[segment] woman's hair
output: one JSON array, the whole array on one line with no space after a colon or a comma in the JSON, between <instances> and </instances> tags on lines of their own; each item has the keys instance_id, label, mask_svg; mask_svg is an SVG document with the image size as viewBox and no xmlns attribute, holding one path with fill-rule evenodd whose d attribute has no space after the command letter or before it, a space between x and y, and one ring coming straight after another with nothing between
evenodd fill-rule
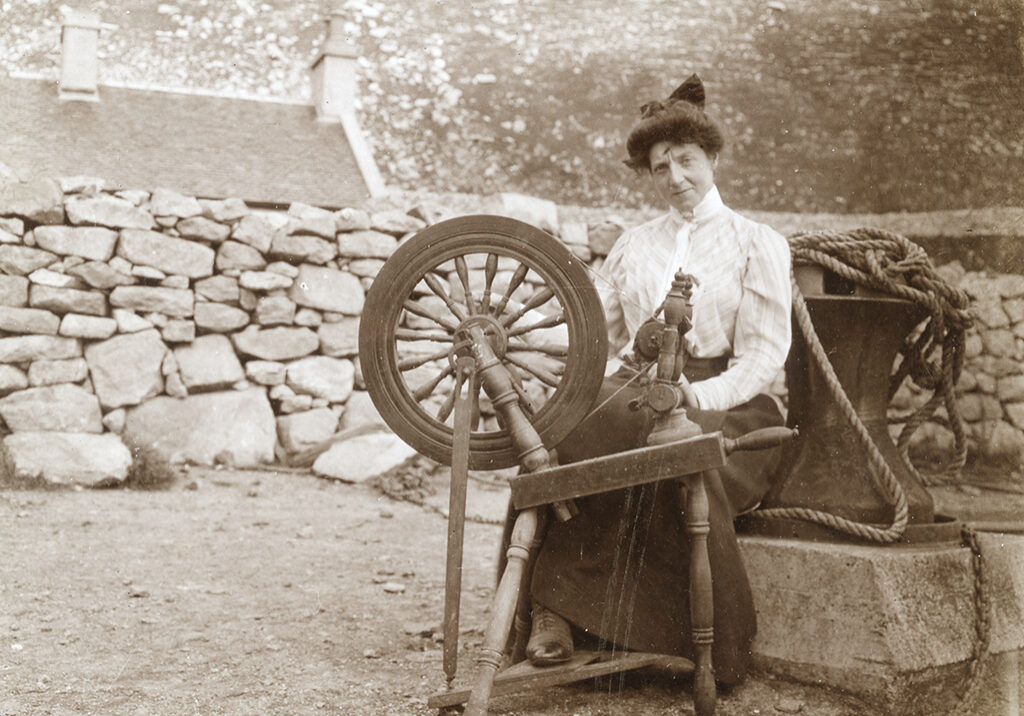
<instances>
[{"instance_id":1,"label":"woman's hair","mask_svg":"<svg viewBox=\"0 0 1024 716\"><path fill-rule=\"evenodd\" d=\"M630 131L626 144L628 158L624 163L639 173L650 170L649 153L651 147L662 140L682 144L698 144L707 155L717 155L724 145L724 138L718 126L704 111L704 92L703 85L697 75L692 75L663 102L650 102L641 106L641 119Z\"/></svg>"}]
</instances>

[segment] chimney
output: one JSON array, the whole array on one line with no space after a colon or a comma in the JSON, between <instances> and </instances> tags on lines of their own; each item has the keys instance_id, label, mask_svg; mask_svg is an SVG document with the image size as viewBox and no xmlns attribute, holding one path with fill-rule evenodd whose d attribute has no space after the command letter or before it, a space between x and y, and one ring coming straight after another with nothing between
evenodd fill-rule
<instances>
[{"instance_id":1,"label":"chimney","mask_svg":"<svg viewBox=\"0 0 1024 716\"><path fill-rule=\"evenodd\" d=\"M357 54L353 45L345 36L343 26L344 19L340 2L332 2L327 22L328 30L326 39L319 55L312 65L313 100L318 121L340 122L340 115L347 112L353 112L356 95L356 62Z\"/></svg>"},{"instance_id":2,"label":"chimney","mask_svg":"<svg viewBox=\"0 0 1024 716\"><path fill-rule=\"evenodd\" d=\"M63 14L61 37L61 72L59 84L59 99L66 100L98 101L97 81L98 71L97 49L100 26L98 14L92 12L65 8Z\"/></svg>"}]
</instances>

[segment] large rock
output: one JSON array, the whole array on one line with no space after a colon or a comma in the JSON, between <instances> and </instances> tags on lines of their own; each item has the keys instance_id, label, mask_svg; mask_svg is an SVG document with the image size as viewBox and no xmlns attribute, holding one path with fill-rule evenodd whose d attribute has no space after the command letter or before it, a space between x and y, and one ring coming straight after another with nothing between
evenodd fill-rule
<instances>
[{"instance_id":1,"label":"large rock","mask_svg":"<svg viewBox=\"0 0 1024 716\"><path fill-rule=\"evenodd\" d=\"M289 297L299 305L349 315L359 315L362 311L364 300L364 292L358 278L348 273L325 267L303 264L289 292Z\"/></svg>"},{"instance_id":2,"label":"large rock","mask_svg":"<svg viewBox=\"0 0 1024 716\"><path fill-rule=\"evenodd\" d=\"M95 261L106 261L112 257L117 241L117 233L107 228L97 227L39 226L34 230L33 235L38 247L57 254L78 256Z\"/></svg>"},{"instance_id":3,"label":"large rock","mask_svg":"<svg viewBox=\"0 0 1024 716\"><path fill-rule=\"evenodd\" d=\"M252 317L256 323L266 326L279 325L292 325L296 311L296 304L290 299L285 296L264 296L259 298Z\"/></svg>"},{"instance_id":4,"label":"large rock","mask_svg":"<svg viewBox=\"0 0 1024 716\"><path fill-rule=\"evenodd\" d=\"M236 304L239 299L239 287L237 279L219 274L195 282L194 289L197 294L213 302Z\"/></svg>"},{"instance_id":5,"label":"large rock","mask_svg":"<svg viewBox=\"0 0 1024 716\"><path fill-rule=\"evenodd\" d=\"M392 255L398 246L398 241L394 236L377 231L369 230L348 233L339 235L338 242L339 253L341 256L359 259L372 258L386 259Z\"/></svg>"},{"instance_id":6,"label":"large rock","mask_svg":"<svg viewBox=\"0 0 1024 716\"><path fill-rule=\"evenodd\" d=\"M325 355L333 357L350 357L358 354L358 338L359 318L347 317L340 321L329 323L323 323L318 329L318 335L320 342L320 351Z\"/></svg>"},{"instance_id":7,"label":"large rock","mask_svg":"<svg viewBox=\"0 0 1024 716\"><path fill-rule=\"evenodd\" d=\"M194 312L194 295L191 290L149 286L118 286L110 293L110 304L116 307L129 309L143 313L159 313L169 316L181 318L191 317Z\"/></svg>"},{"instance_id":8,"label":"large rock","mask_svg":"<svg viewBox=\"0 0 1024 716\"><path fill-rule=\"evenodd\" d=\"M373 213L370 218L371 228L376 231L390 234L397 237L420 230L426 225L424 221L399 210L387 210Z\"/></svg>"},{"instance_id":9,"label":"large rock","mask_svg":"<svg viewBox=\"0 0 1024 716\"><path fill-rule=\"evenodd\" d=\"M228 338L219 334L211 334L197 337L190 345L174 349L174 354L183 383L191 391L209 390L228 387L245 378L245 373Z\"/></svg>"},{"instance_id":10,"label":"large rock","mask_svg":"<svg viewBox=\"0 0 1024 716\"><path fill-rule=\"evenodd\" d=\"M268 253L270 257L301 263L324 264L338 256L338 250L336 242L330 241L311 235L287 235L275 237Z\"/></svg>"},{"instance_id":11,"label":"large rock","mask_svg":"<svg viewBox=\"0 0 1024 716\"><path fill-rule=\"evenodd\" d=\"M249 323L250 319L249 313L236 307L220 303L206 302L200 302L195 305L194 320L197 328L204 331L218 333L229 333L241 329Z\"/></svg>"},{"instance_id":12,"label":"large rock","mask_svg":"<svg viewBox=\"0 0 1024 716\"><path fill-rule=\"evenodd\" d=\"M6 436L0 448L8 477L19 483L35 483L42 482L53 485L77 485L92 487L116 485L125 480L132 462L131 453L118 436L110 433L102 434L47 432L21 432Z\"/></svg>"},{"instance_id":13,"label":"large rock","mask_svg":"<svg viewBox=\"0 0 1024 716\"><path fill-rule=\"evenodd\" d=\"M156 225L151 215L128 201L114 196L104 194L92 197L71 197L65 203L68 220L73 224L84 224L105 226L111 228L126 228L149 229Z\"/></svg>"},{"instance_id":14,"label":"large rock","mask_svg":"<svg viewBox=\"0 0 1024 716\"><path fill-rule=\"evenodd\" d=\"M77 339L53 336L26 335L0 338L0 363L14 363L29 362L37 360L55 360L78 357L82 355L81 342Z\"/></svg>"},{"instance_id":15,"label":"large rock","mask_svg":"<svg viewBox=\"0 0 1024 716\"><path fill-rule=\"evenodd\" d=\"M77 277L93 288L104 289L110 289L117 286L134 284L136 280L133 276L119 272L105 262L99 261L90 261L67 269L67 274Z\"/></svg>"},{"instance_id":16,"label":"large rock","mask_svg":"<svg viewBox=\"0 0 1024 716\"><path fill-rule=\"evenodd\" d=\"M249 208L241 198L229 198L222 200L199 200L204 209L204 214L215 221L224 222L230 222L235 221L249 214L251 210Z\"/></svg>"},{"instance_id":17,"label":"large rock","mask_svg":"<svg viewBox=\"0 0 1024 716\"><path fill-rule=\"evenodd\" d=\"M277 417L277 429L278 439L281 445L287 452L292 453L311 447L330 438L335 432L338 426L338 416L328 408L320 408Z\"/></svg>"},{"instance_id":18,"label":"large rock","mask_svg":"<svg viewBox=\"0 0 1024 716\"><path fill-rule=\"evenodd\" d=\"M251 214L244 217L235 224L231 232L231 238L235 241L249 246L261 253L265 253L270 247L273 240L278 236L283 234L283 230L266 217L256 214Z\"/></svg>"},{"instance_id":19,"label":"large rock","mask_svg":"<svg viewBox=\"0 0 1024 716\"><path fill-rule=\"evenodd\" d=\"M40 249L14 244L2 244L0 248L0 273L22 276L27 275L38 269L51 265L59 260L56 254Z\"/></svg>"},{"instance_id":20,"label":"large rock","mask_svg":"<svg viewBox=\"0 0 1024 716\"><path fill-rule=\"evenodd\" d=\"M44 309L0 306L0 330L11 333L28 334L56 335L61 319L55 314Z\"/></svg>"},{"instance_id":21,"label":"large rock","mask_svg":"<svg viewBox=\"0 0 1024 716\"><path fill-rule=\"evenodd\" d=\"M97 291L66 288L59 288L35 284L30 287L29 300L30 306L49 310L61 314L73 312L97 316L106 316L108 312L106 295Z\"/></svg>"},{"instance_id":22,"label":"large rock","mask_svg":"<svg viewBox=\"0 0 1024 716\"><path fill-rule=\"evenodd\" d=\"M18 216L42 224L61 224L64 220L63 193L59 184L51 178L23 183L12 181L0 181L0 216Z\"/></svg>"},{"instance_id":23,"label":"large rock","mask_svg":"<svg viewBox=\"0 0 1024 716\"><path fill-rule=\"evenodd\" d=\"M239 285L244 288L254 291L270 291L278 289L285 289L290 288L293 282L292 278L283 274L271 271L243 271L239 278Z\"/></svg>"},{"instance_id":24,"label":"large rock","mask_svg":"<svg viewBox=\"0 0 1024 716\"><path fill-rule=\"evenodd\" d=\"M361 390L354 391L346 401L341 419L341 427L346 430L357 427L369 425L374 425L383 429L387 426L373 402L368 392Z\"/></svg>"},{"instance_id":25,"label":"large rock","mask_svg":"<svg viewBox=\"0 0 1024 716\"><path fill-rule=\"evenodd\" d=\"M218 271L241 270L262 270L266 265L266 261L261 252L249 245L230 240L224 242L219 246L216 257L215 264Z\"/></svg>"},{"instance_id":26,"label":"large rock","mask_svg":"<svg viewBox=\"0 0 1024 716\"><path fill-rule=\"evenodd\" d=\"M134 444L153 447L173 462L187 461L198 464L212 465L216 459L229 456L232 464L239 467L251 467L273 461L276 432L275 417L263 388L253 388L248 390L204 393L178 399L160 396L128 411L123 436Z\"/></svg>"},{"instance_id":27,"label":"large rock","mask_svg":"<svg viewBox=\"0 0 1024 716\"><path fill-rule=\"evenodd\" d=\"M197 216L202 213L202 208L196 199L167 188L156 188L150 198L150 211L153 216L165 216L183 218Z\"/></svg>"},{"instance_id":28,"label":"large rock","mask_svg":"<svg viewBox=\"0 0 1024 716\"><path fill-rule=\"evenodd\" d=\"M336 232L344 232L371 229L371 225L370 214L362 209L352 208L344 208L334 213L335 223Z\"/></svg>"},{"instance_id":29,"label":"large rock","mask_svg":"<svg viewBox=\"0 0 1024 716\"><path fill-rule=\"evenodd\" d=\"M15 276L0 274L0 305L11 306L26 306L28 299L28 293L29 283L28 279L22 276Z\"/></svg>"},{"instance_id":30,"label":"large rock","mask_svg":"<svg viewBox=\"0 0 1024 716\"><path fill-rule=\"evenodd\" d=\"M297 202L291 204L288 211L288 215L291 220L291 234L313 234L330 239L334 239L336 231L336 223L333 213L324 209Z\"/></svg>"},{"instance_id":31,"label":"large rock","mask_svg":"<svg viewBox=\"0 0 1024 716\"><path fill-rule=\"evenodd\" d=\"M117 320L110 318L69 313L61 319L59 333L64 336L87 339L101 340L111 337L117 330Z\"/></svg>"},{"instance_id":32,"label":"large rock","mask_svg":"<svg viewBox=\"0 0 1024 716\"><path fill-rule=\"evenodd\" d=\"M100 406L95 395L78 386L70 384L59 384L50 386L30 388L13 393L0 400L0 414L9 429L14 432L34 431L87 432L99 433L103 431Z\"/></svg>"},{"instance_id":33,"label":"large rock","mask_svg":"<svg viewBox=\"0 0 1024 716\"><path fill-rule=\"evenodd\" d=\"M314 352L319 346L319 340L314 332L304 327L280 327L264 329L251 325L244 330L231 336L237 351L244 355L271 361L289 360L302 357Z\"/></svg>"},{"instance_id":34,"label":"large rock","mask_svg":"<svg viewBox=\"0 0 1024 716\"><path fill-rule=\"evenodd\" d=\"M197 216L184 219L178 222L175 227L181 236L188 239L194 239L214 243L219 243L227 239L232 231L230 227L202 216Z\"/></svg>"},{"instance_id":35,"label":"large rock","mask_svg":"<svg viewBox=\"0 0 1024 716\"><path fill-rule=\"evenodd\" d=\"M323 356L315 356L292 362L287 369L286 384L297 393L310 395L316 398L322 398L334 403L344 402L352 392L354 384L354 367L351 361Z\"/></svg>"},{"instance_id":36,"label":"large rock","mask_svg":"<svg viewBox=\"0 0 1024 716\"><path fill-rule=\"evenodd\" d=\"M317 458L312 467L312 471L317 475L347 482L358 483L383 473L399 465L416 454L415 450L391 432L378 432L355 437L335 444Z\"/></svg>"},{"instance_id":37,"label":"large rock","mask_svg":"<svg viewBox=\"0 0 1024 716\"><path fill-rule=\"evenodd\" d=\"M13 365L0 364L0 396L6 395L18 390L28 387L29 383L26 373ZM283 380L283 370L282 372L282 382Z\"/></svg>"},{"instance_id":38,"label":"large rock","mask_svg":"<svg viewBox=\"0 0 1024 716\"><path fill-rule=\"evenodd\" d=\"M77 383L84 380L88 377L88 365L84 358L73 358L62 360L48 360L34 361L29 365L28 374L28 381L30 385L35 386L52 385L62 383Z\"/></svg>"},{"instance_id":39,"label":"large rock","mask_svg":"<svg viewBox=\"0 0 1024 716\"><path fill-rule=\"evenodd\" d=\"M120 256L136 265L150 266L168 274L186 276L190 278L202 278L212 275L215 253L213 249L200 243L165 235L158 232L125 229L122 233L117 251Z\"/></svg>"},{"instance_id":40,"label":"large rock","mask_svg":"<svg viewBox=\"0 0 1024 716\"><path fill-rule=\"evenodd\" d=\"M245 364L246 377L253 382L261 385L270 386L283 385L286 377L286 364L275 361L251 360Z\"/></svg>"},{"instance_id":41,"label":"large rock","mask_svg":"<svg viewBox=\"0 0 1024 716\"><path fill-rule=\"evenodd\" d=\"M94 388L101 405L108 410L122 406L135 405L162 392L164 385L161 364L168 349L156 330L150 329L136 333L117 335L105 341L91 345L85 351L85 357L88 363Z\"/></svg>"},{"instance_id":42,"label":"large rock","mask_svg":"<svg viewBox=\"0 0 1024 716\"><path fill-rule=\"evenodd\" d=\"M559 223L557 206L554 201L516 193L501 193L487 199L483 204L484 213L495 214L517 219L554 235L559 234Z\"/></svg>"}]
</instances>

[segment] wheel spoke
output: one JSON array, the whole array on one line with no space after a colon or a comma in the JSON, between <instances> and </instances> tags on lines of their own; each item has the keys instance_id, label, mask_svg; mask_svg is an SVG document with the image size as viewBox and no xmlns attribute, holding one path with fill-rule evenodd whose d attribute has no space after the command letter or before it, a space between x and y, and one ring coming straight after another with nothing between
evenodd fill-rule
<instances>
[{"instance_id":1,"label":"wheel spoke","mask_svg":"<svg viewBox=\"0 0 1024 716\"><path fill-rule=\"evenodd\" d=\"M455 256L455 261L456 271L463 288L465 299L465 304L470 315L476 314L475 305L475 301L471 290L467 264L463 255Z\"/></svg>"},{"instance_id":2,"label":"wheel spoke","mask_svg":"<svg viewBox=\"0 0 1024 716\"><path fill-rule=\"evenodd\" d=\"M396 339L402 341L429 341L441 343L451 343L453 339L451 335L443 333L425 331L421 331L416 329L399 328L394 331Z\"/></svg>"},{"instance_id":3,"label":"wheel spoke","mask_svg":"<svg viewBox=\"0 0 1024 716\"><path fill-rule=\"evenodd\" d=\"M556 326L565 324L565 318L563 312L559 312L530 325L517 327L508 331L508 337L519 336L530 331L551 328Z\"/></svg>"},{"instance_id":4,"label":"wheel spoke","mask_svg":"<svg viewBox=\"0 0 1024 716\"><path fill-rule=\"evenodd\" d=\"M536 407L532 398L526 392L523 383L522 377L518 369L513 364L506 367L512 377L512 385L518 397L520 406L530 419L536 414Z\"/></svg>"},{"instance_id":5,"label":"wheel spoke","mask_svg":"<svg viewBox=\"0 0 1024 716\"><path fill-rule=\"evenodd\" d=\"M460 322L466 319L466 315L448 293L435 275L427 272L423 278L432 292L443 300L445 304L452 313Z\"/></svg>"},{"instance_id":6,"label":"wheel spoke","mask_svg":"<svg viewBox=\"0 0 1024 716\"><path fill-rule=\"evenodd\" d=\"M493 282L497 272L497 268L498 260L495 254L489 253L486 260L485 269L485 283L480 305L480 313L487 314L489 310L490 298Z\"/></svg>"},{"instance_id":7,"label":"wheel spoke","mask_svg":"<svg viewBox=\"0 0 1024 716\"><path fill-rule=\"evenodd\" d=\"M435 314L429 310L411 300L406 300L403 304L404 309L414 314L432 321L454 333L457 328L456 324L442 317Z\"/></svg>"},{"instance_id":8,"label":"wheel spoke","mask_svg":"<svg viewBox=\"0 0 1024 716\"><path fill-rule=\"evenodd\" d=\"M512 354L507 353L504 359L529 373L545 384L556 389L559 384L559 379L555 374L545 369L534 366Z\"/></svg>"},{"instance_id":9,"label":"wheel spoke","mask_svg":"<svg viewBox=\"0 0 1024 716\"><path fill-rule=\"evenodd\" d=\"M563 345L544 343L532 343L528 344L522 341L510 341L507 350L510 352L536 352L558 358L568 358L568 347Z\"/></svg>"},{"instance_id":10,"label":"wheel spoke","mask_svg":"<svg viewBox=\"0 0 1024 716\"><path fill-rule=\"evenodd\" d=\"M537 291L514 313L504 317L500 321L503 326L507 328L512 325L530 311L535 309L542 305L554 297L554 292L549 288L545 286Z\"/></svg>"},{"instance_id":11,"label":"wheel spoke","mask_svg":"<svg viewBox=\"0 0 1024 716\"><path fill-rule=\"evenodd\" d=\"M524 281L530 269L524 264L520 263L511 277L508 285L504 294L495 307L492 314L497 317L503 312L512 295Z\"/></svg>"},{"instance_id":12,"label":"wheel spoke","mask_svg":"<svg viewBox=\"0 0 1024 716\"><path fill-rule=\"evenodd\" d=\"M439 408L435 418L443 424L451 414L457 397L460 393L462 389L462 385L464 381L464 376L460 370L455 376L455 384L452 390L445 400Z\"/></svg>"},{"instance_id":13,"label":"wheel spoke","mask_svg":"<svg viewBox=\"0 0 1024 716\"><path fill-rule=\"evenodd\" d=\"M427 363L447 357L449 354L449 350L442 350L429 355L415 356L398 361L398 370L405 371L419 367Z\"/></svg>"},{"instance_id":14,"label":"wheel spoke","mask_svg":"<svg viewBox=\"0 0 1024 716\"><path fill-rule=\"evenodd\" d=\"M423 401L433 393L444 379L454 373L454 366L448 365L445 369L441 371L432 379L414 390L413 395L417 402Z\"/></svg>"}]
</instances>

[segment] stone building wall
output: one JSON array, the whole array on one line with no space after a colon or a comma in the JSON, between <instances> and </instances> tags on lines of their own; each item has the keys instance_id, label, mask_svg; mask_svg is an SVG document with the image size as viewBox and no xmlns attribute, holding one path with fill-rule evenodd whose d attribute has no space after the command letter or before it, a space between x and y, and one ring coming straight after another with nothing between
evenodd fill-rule
<instances>
[{"instance_id":1,"label":"stone building wall","mask_svg":"<svg viewBox=\"0 0 1024 716\"><path fill-rule=\"evenodd\" d=\"M161 188L152 192L105 187L102 179L73 178L26 183L0 182L0 416L7 431L1 447L9 478L93 484L122 480L131 458L127 445L154 445L172 460L249 466L286 459L344 430L380 421L359 380L357 330L366 289L400 240L439 218L466 213L506 213L557 234L581 259L597 263L633 217L577 213L545 201L512 195L447 202L393 199L390 206L332 211L297 203L280 212L252 209L240 200L206 201ZM969 273L953 265L942 270L978 297L978 324L968 338L969 364L960 385L976 454L986 458L1019 460L1024 451L1024 277ZM313 468L317 473L357 480L371 468L360 465L357 452L331 449ZM368 441L362 452L399 461L411 453L392 436L375 433L353 439ZM949 438L937 423L921 430L922 445L943 448ZM908 388L899 395L893 410L905 410L917 397Z\"/></svg>"}]
</instances>

